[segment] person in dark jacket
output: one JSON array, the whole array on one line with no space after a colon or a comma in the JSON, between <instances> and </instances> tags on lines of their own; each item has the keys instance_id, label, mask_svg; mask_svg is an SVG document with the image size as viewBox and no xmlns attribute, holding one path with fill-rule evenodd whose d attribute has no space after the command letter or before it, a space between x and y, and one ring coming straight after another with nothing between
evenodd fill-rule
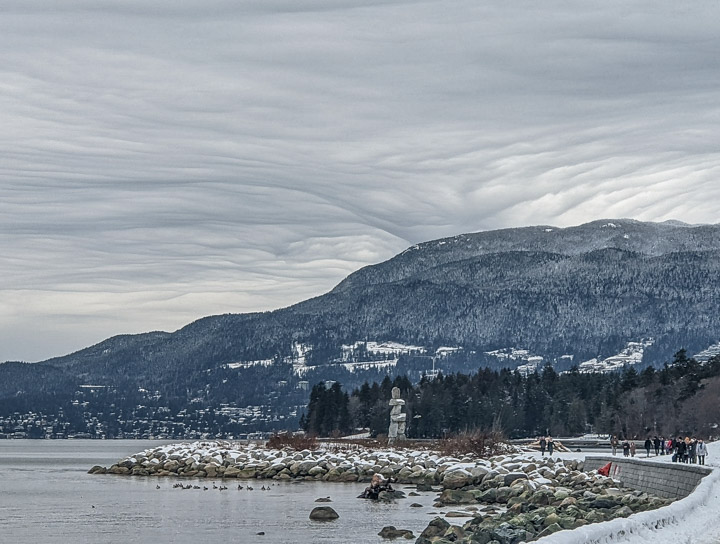
<instances>
[{"instance_id":1,"label":"person in dark jacket","mask_svg":"<svg viewBox=\"0 0 720 544\"><path fill-rule=\"evenodd\" d=\"M375 500L379 498L379 494L383 491L394 491L388 480L386 482L380 474L377 473L373 475L370 484L360 496L360 498L372 499Z\"/></svg>"},{"instance_id":2,"label":"person in dark jacket","mask_svg":"<svg viewBox=\"0 0 720 544\"><path fill-rule=\"evenodd\" d=\"M683 456L683 463L689 463L690 458L691 446L691 442L689 437L685 437L684 442L685 444L685 448Z\"/></svg>"},{"instance_id":3,"label":"person in dark jacket","mask_svg":"<svg viewBox=\"0 0 720 544\"><path fill-rule=\"evenodd\" d=\"M695 464L697 461L697 440L693 437L690 442L688 455L690 463Z\"/></svg>"},{"instance_id":4,"label":"person in dark jacket","mask_svg":"<svg viewBox=\"0 0 720 544\"><path fill-rule=\"evenodd\" d=\"M630 444L628 440L624 440L622 444L623 452L624 457L629 457L630 453Z\"/></svg>"},{"instance_id":5,"label":"person in dark jacket","mask_svg":"<svg viewBox=\"0 0 720 544\"><path fill-rule=\"evenodd\" d=\"M649 437L644 441L644 446L646 450L646 457L650 457L650 452L653 447L653 443Z\"/></svg>"},{"instance_id":6,"label":"person in dark jacket","mask_svg":"<svg viewBox=\"0 0 720 544\"><path fill-rule=\"evenodd\" d=\"M539 444L541 451L541 455L544 456L546 448L547 443L545 438L543 435L541 438L540 436Z\"/></svg>"},{"instance_id":7,"label":"person in dark jacket","mask_svg":"<svg viewBox=\"0 0 720 544\"><path fill-rule=\"evenodd\" d=\"M548 454L551 456L552 456L554 447L554 443L553 440L551 436L548 436L547 441Z\"/></svg>"},{"instance_id":8,"label":"person in dark jacket","mask_svg":"<svg viewBox=\"0 0 720 544\"><path fill-rule=\"evenodd\" d=\"M660 453L661 440L658 436L654 436L653 441L653 445L655 452L656 457L657 456L661 454Z\"/></svg>"},{"instance_id":9,"label":"person in dark jacket","mask_svg":"<svg viewBox=\"0 0 720 544\"><path fill-rule=\"evenodd\" d=\"M677 438L677 439L673 441L674 449L674 461L679 462L684 462L684 458L686 451L685 443L681 436Z\"/></svg>"}]
</instances>

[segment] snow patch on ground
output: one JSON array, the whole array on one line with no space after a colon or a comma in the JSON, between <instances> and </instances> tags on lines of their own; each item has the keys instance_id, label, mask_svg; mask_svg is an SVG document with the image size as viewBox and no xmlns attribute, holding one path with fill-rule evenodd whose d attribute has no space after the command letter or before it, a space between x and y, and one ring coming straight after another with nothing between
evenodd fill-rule
<instances>
[{"instance_id":1,"label":"snow patch on ground","mask_svg":"<svg viewBox=\"0 0 720 544\"><path fill-rule=\"evenodd\" d=\"M675 544L717 544L720 540L720 524L717 519L720 508L720 443L715 442L708 445L707 465L715 470L703 479L695 491L687 497L660 509L634 514L627 518L620 518L606 522L593 524L570 531L561 531L537 540L538 544L616 544L620 543L639 544L656 544L660 542L671 542ZM669 455L641 459L659 463L671 462ZM564 458L584 458L583 454L566 453L559 455Z\"/></svg>"}]
</instances>

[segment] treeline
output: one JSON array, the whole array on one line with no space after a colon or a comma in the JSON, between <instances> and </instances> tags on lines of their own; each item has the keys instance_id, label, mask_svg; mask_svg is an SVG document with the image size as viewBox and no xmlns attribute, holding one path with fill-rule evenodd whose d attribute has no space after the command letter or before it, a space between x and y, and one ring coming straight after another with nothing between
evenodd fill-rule
<instances>
[{"instance_id":1,"label":"treeline","mask_svg":"<svg viewBox=\"0 0 720 544\"><path fill-rule=\"evenodd\" d=\"M701 365L682 350L675 354L674 361L659 370L649 367L639 373L632 366L619 373L579 373L577 368L559 375L550 366L527 376L508 370L483 369L472 375L458 374L440 375L435 379L423 378L415 387L406 377L386 378L380 383L365 384L347 394L336 381L329 386L322 381L313 387L307 412L300 423L307 432L323 436L352 433L354 429L369 428L373 436L387 433L392 387L399 387L406 404L409 438L437 438L449 434L474 430L500 430L513 439L547 434L565 436L589 432L610 433L629 438L651 435L694 435L706 437L718 433L717 427L720 422L720 355Z\"/></svg>"}]
</instances>

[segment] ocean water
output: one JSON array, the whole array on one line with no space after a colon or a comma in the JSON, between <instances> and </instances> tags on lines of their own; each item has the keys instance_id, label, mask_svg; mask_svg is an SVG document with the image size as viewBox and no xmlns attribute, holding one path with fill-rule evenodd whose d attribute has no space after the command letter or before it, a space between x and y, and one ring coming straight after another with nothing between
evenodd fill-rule
<instances>
[{"instance_id":1,"label":"ocean water","mask_svg":"<svg viewBox=\"0 0 720 544\"><path fill-rule=\"evenodd\" d=\"M222 542L283 544L336 543L377 543L383 541L377 534L383 526L390 525L420 533L437 512L432 506L436 493L424 493L388 504L356 499L367 484L308 482L295 483L254 480L249 482L255 490L237 490L238 484L247 485L247 481L229 479L224 483L228 490L213 489L213 482L220 487L221 480L132 477L86 474L92 465L108 466L125 456L156 446L162 442L137 441L47 440L0 440L0 540L3 544L22 543L68 543L79 544L118 543L197 543ZM341 518L328 522L310 521L310 510L319 505L332 505ZM173 484L179 482L209 487L208 491L174 489ZM314 503L318 497L330 497L331 503ZM422 504L422 508L409 507L414 502ZM270 490L259 490L265 484Z\"/></svg>"}]
</instances>

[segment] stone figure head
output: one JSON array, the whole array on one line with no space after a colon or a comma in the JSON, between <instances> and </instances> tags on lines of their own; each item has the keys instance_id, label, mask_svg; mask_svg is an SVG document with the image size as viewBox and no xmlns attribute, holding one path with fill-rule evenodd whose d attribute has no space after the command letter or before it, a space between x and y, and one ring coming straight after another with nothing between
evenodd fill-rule
<instances>
[{"instance_id":1,"label":"stone figure head","mask_svg":"<svg viewBox=\"0 0 720 544\"><path fill-rule=\"evenodd\" d=\"M393 387L391 391L391 395L393 399L399 399L400 397L400 389L397 387Z\"/></svg>"}]
</instances>

